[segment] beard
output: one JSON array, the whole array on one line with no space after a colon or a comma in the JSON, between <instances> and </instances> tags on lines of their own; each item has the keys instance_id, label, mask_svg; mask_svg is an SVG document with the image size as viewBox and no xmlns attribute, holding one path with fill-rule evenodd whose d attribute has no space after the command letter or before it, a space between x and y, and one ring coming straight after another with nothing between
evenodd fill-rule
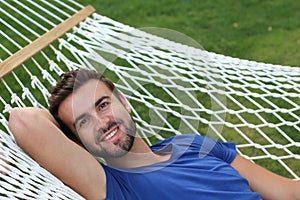
<instances>
[{"instance_id":1,"label":"beard","mask_svg":"<svg viewBox=\"0 0 300 200\"><path fill-rule=\"evenodd\" d=\"M119 140L113 144L117 147L112 150L113 149L109 149L103 148L101 153L97 153L101 155L99 156L105 159L117 158L121 157L125 155L129 152L133 145L135 136L130 135L126 135L126 140L122 142Z\"/></svg>"},{"instance_id":2,"label":"beard","mask_svg":"<svg viewBox=\"0 0 300 200\"><path fill-rule=\"evenodd\" d=\"M125 139L123 138L118 138L114 143L104 144L100 142L97 142L100 139L96 138L96 145L101 148L99 149L95 149L89 148L89 145L86 146L87 150L93 155L97 157L101 157L106 160L108 159L117 158L121 157L127 154L131 149L133 145L135 139L136 131L136 126L131 116L129 117L131 117L128 121L128 125L125 124L123 120L119 120L110 122L107 129L103 130L102 129L98 131L99 133L99 138L102 135L112 127L116 125L120 127L122 127L119 125L124 125L122 126L124 130L119 130L123 133L121 134L125 133Z\"/></svg>"}]
</instances>

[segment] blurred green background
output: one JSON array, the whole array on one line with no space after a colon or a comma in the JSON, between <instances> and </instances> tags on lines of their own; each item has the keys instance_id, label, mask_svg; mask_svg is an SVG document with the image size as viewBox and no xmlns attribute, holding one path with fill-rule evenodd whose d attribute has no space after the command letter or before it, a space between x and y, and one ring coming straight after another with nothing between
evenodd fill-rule
<instances>
[{"instance_id":1,"label":"blurred green background","mask_svg":"<svg viewBox=\"0 0 300 200\"><path fill-rule=\"evenodd\" d=\"M95 8L97 13L106 16L124 24L139 28L153 27L170 29L184 34L197 42L206 50L217 53L238 58L282 65L299 66L300 60L300 55L298 50L300 46L300 1L284 0L267 0L263 1L253 0L245 0L235 1L231 0L223 1L217 0L213 1L205 0L183 0L179 1L171 0L153 0L149 1L141 0L129 0L125 1L115 0L75 0L83 5L91 5ZM270 159L266 160L262 159L257 162L277 173L290 177L289 173L283 170L281 165ZM6 32L12 39L20 44L25 46L27 42L20 38L11 30L6 31L3 25L0 30ZM285 162L299 175L300 164L299 160L289 159ZM6 80L16 93L22 94L22 89L17 86L10 75ZM43 66L48 66L48 62L39 54L34 57ZM5 87L0 84L1 96L8 102L10 102L10 94L4 95ZM24 69L19 69L14 72L25 80L31 80L23 74ZM237 141L239 139L233 137L230 130L225 130L224 133L230 139ZM38 91L33 90L39 102L44 102L43 96L39 95ZM2 50L0 53L2 59L9 57L8 53ZM26 36L33 40L37 37L27 32ZM9 46L11 42L5 41L1 41L1 45L5 46ZM286 132L294 134L299 134L297 132L286 128ZM10 46L9 50L15 52L19 48ZM31 81L24 81L24 84L30 88ZM29 60L26 64L30 66L36 65ZM44 51L54 53L48 46ZM256 154L255 150L249 149L250 154ZM14 28L19 26L8 20ZM299 152L299 148L295 147L294 152ZM10 0L7 0L8 3L16 3ZM0 105L0 109L3 109L4 105ZM295 115L299 116L299 109ZM231 122L235 120L232 116ZM249 133L248 129L243 131ZM45 33L42 30L40 34ZM51 86L45 84L48 88ZM32 25L27 22L28 26Z\"/></svg>"},{"instance_id":2,"label":"blurred green background","mask_svg":"<svg viewBox=\"0 0 300 200\"><path fill-rule=\"evenodd\" d=\"M196 41L207 50L217 53L239 58L282 65L299 66L300 60L299 47L300 49L300 1L288 0L241 0L237 1L231 0L197 0L153 0L149 1L141 0L128 0L124 1L116 0L78 0L81 4L86 5L90 4L96 9L99 14L104 15L122 23L138 28L149 27L158 27L171 29L185 34Z\"/></svg>"}]
</instances>

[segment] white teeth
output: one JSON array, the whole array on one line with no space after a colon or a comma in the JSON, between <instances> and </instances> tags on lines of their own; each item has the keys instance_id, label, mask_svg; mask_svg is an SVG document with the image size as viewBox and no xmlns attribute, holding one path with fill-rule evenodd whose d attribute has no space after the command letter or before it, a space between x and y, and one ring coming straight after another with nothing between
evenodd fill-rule
<instances>
[{"instance_id":1,"label":"white teeth","mask_svg":"<svg viewBox=\"0 0 300 200\"><path fill-rule=\"evenodd\" d=\"M116 134L117 130L116 128L114 131L112 131L109 135L104 138L105 140L109 140L111 138Z\"/></svg>"}]
</instances>

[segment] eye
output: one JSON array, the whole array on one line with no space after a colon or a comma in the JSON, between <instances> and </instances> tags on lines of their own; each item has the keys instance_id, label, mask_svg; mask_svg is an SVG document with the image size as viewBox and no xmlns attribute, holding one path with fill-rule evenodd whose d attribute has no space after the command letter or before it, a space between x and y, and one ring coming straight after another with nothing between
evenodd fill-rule
<instances>
[{"instance_id":1,"label":"eye","mask_svg":"<svg viewBox=\"0 0 300 200\"><path fill-rule=\"evenodd\" d=\"M99 110L101 110L108 106L109 103L108 102L104 102L99 105Z\"/></svg>"},{"instance_id":2,"label":"eye","mask_svg":"<svg viewBox=\"0 0 300 200\"><path fill-rule=\"evenodd\" d=\"M86 118L81 119L79 122L78 120L77 127L80 128L84 126L87 125L89 120Z\"/></svg>"},{"instance_id":3,"label":"eye","mask_svg":"<svg viewBox=\"0 0 300 200\"><path fill-rule=\"evenodd\" d=\"M111 99L109 97L105 96L104 97L100 97L95 103L95 110L99 112L102 111L100 112L108 110L108 108L111 103Z\"/></svg>"}]
</instances>

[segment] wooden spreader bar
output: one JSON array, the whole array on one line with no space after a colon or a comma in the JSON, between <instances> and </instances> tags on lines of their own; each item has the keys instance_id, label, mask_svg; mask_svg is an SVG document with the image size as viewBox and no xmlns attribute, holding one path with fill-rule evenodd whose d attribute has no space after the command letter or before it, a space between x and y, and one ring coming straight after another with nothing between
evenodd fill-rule
<instances>
[{"instance_id":1,"label":"wooden spreader bar","mask_svg":"<svg viewBox=\"0 0 300 200\"><path fill-rule=\"evenodd\" d=\"M92 6L89 5L84 8L69 18L59 24L35 40L6 59L4 61L0 63L0 78L4 77L7 74L23 63L30 58L57 39L89 16L96 11L95 10Z\"/></svg>"}]
</instances>

